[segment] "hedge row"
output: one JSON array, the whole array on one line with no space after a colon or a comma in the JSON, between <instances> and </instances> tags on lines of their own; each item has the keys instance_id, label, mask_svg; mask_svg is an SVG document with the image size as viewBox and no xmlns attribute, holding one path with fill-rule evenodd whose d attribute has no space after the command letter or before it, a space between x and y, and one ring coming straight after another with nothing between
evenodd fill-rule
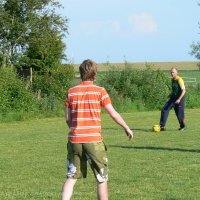
<instances>
[{"instance_id":1,"label":"hedge row","mask_svg":"<svg viewBox=\"0 0 200 200\"><path fill-rule=\"evenodd\" d=\"M73 65L65 65L63 66L59 66L55 68L45 72L41 73L34 72L32 82L30 80L22 78L17 75L16 71L6 68L0 70L0 114L5 115L9 113L18 112L26 112L45 113L47 114L51 112L57 112L62 109L63 111L63 103L65 98L66 90L70 87L72 83L74 78L74 74L75 74Z\"/></svg>"},{"instance_id":2,"label":"hedge row","mask_svg":"<svg viewBox=\"0 0 200 200\"><path fill-rule=\"evenodd\" d=\"M33 73L33 80L30 84L30 81L16 75L16 72L10 69L0 69L0 120L5 116L11 113L31 113L35 115L50 116L60 115L64 116L64 105L65 95L68 88L71 87L74 82L75 72L73 65L66 65L62 66L59 66L43 73ZM146 69L139 70L126 67L122 70L112 66L108 71L98 74L97 84L106 88L112 99L112 101L116 109L121 112L129 112L137 110L160 110L166 101L171 89L171 82L169 77L163 71L157 70L153 70L151 66L147 66ZM186 107L189 108L195 108L200 107L200 86L198 85L195 87L191 87L187 86Z\"/></svg>"},{"instance_id":3,"label":"hedge row","mask_svg":"<svg viewBox=\"0 0 200 200\"><path fill-rule=\"evenodd\" d=\"M171 91L171 79L167 76L165 72L158 70L153 70L148 64L146 68L141 70L137 69L132 69L126 66L123 70L113 67L102 75L100 77L98 80L98 84L99 84L106 88L111 96L114 104L117 108L124 112L132 110L158 110L162 108L168 97ZM196 87L191 87L187 86L186 107L191 108L200 107L200 89L199 85Z\"/></svg>"}]
</instances>

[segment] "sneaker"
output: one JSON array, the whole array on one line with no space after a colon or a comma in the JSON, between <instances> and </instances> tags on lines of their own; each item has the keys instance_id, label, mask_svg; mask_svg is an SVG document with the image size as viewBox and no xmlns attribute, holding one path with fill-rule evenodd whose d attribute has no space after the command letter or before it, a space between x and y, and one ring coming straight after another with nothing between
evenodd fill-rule
<instances>
[{"instance_id":1,"label":"sneaker","mask_svg":"<svg viewBox=\"0 0 200 200\"><path fill-rule=\"evenodd\" d=\"M186 130L186 126L182 127L181 127L177 130L181 131L185 131Z\"/></svg>"},{"instance_id":2,"label":"sneaker","mask_svg":"<svg viewBox=\"0 0 200 200\"><path fill-rule=\"evenodd\" d=\"M160 126L160 131L166 131L166 128L162 126Z\"/></svg>"}]
</instances>

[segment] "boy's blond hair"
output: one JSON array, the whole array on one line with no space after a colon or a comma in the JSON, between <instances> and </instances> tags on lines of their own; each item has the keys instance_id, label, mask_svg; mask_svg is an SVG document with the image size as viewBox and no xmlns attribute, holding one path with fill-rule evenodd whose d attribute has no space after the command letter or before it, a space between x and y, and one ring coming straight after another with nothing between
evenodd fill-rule
<instances>
[{"instance_id":1,"label":"boy's blond hair","mask_svg":"<svg viewBox=\"0 0 200 200\"><path fill-rule=\"evenodd\" d=\"M94 81L96 76L97 70L97 64L93 61L89 59L85 60L84 60L79 67L79 70L82 81Z\"/></svg>"}]
</instances>

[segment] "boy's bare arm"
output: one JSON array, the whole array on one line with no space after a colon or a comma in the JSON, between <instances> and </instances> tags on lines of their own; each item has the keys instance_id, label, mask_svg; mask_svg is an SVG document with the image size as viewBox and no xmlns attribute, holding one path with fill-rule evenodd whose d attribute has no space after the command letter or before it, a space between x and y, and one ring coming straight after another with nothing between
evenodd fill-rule
<instances>
[{"instance_id":1,"label":"boy's bare arm","mask_svg":"<svg viewBox=\"0 0 200 200\"><path fill-rule=\"evenodd\" d=\"M132 131L126 123L118 112L113 108L112 104L109 104L105 106L105 108L108 113L114 121L124 128L125 131L130 141L133 137L133 133Z\"/></svg>"},{"instance_id":2,"label":"boy's bare arm","mask_svg":"<svg viewBox=\"0 0 200 200\"><path fill-rule=\"evenodd\" d=\"M70 129L71 123L71 109L70 109L66 107L65 115L66 121L67 124Z\"/></svg>"}]
</instances>

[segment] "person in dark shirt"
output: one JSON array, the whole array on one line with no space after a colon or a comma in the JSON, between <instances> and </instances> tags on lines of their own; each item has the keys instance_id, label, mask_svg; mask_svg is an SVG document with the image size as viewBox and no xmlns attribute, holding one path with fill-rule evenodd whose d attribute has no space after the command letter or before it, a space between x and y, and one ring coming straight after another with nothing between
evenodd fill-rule
<instances>
[{"instance_id":1,"label":"person in dark shirt","mask_svg":"<svg viewBox=\"0 0 200 200\"><path fill-rule=\"evenodd\" d=\"M186 128L185 121L185 115L184 111L185 107L185 95L186 91L183 79L179 76L178 75L178 71L176 68L172 68L171 70L172 82L172 92L169 99L164 106L161 111L160 123L160 127L161 131L165 131L166 129L166 127L165 127L169 113L169 112L173 107L174 109L180 126L179 130L183 132Z\"/></svg>"}]
</instances>

